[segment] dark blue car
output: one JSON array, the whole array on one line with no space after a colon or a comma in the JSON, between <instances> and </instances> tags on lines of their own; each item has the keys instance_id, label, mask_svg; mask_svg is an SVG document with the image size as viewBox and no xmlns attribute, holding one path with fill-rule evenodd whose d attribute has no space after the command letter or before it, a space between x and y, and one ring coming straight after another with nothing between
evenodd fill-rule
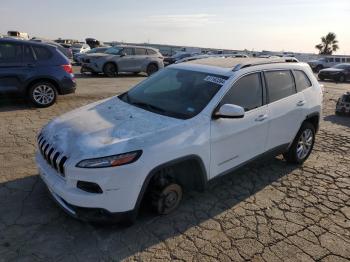
<instances>
[{"instance_id":1,"label":"dark blue car","mask_svg":"<svg viewBox=\"0 0 350 262\"><path fill-rule=\"evenodd\" d=\"M30 41L11 39L0 39L0 98L6 92L18 92L28 97L35 106L40 107L47 107L55 103L58 94L62 95L75 92L76 84L71 64L69 60L54 46L46 44Z\"/></svg>"}]
</instances>

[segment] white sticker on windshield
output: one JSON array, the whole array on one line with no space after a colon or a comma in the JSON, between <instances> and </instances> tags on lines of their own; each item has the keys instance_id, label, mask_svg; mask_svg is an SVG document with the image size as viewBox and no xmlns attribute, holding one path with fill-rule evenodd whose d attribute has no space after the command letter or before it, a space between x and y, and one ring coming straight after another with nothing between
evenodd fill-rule
<instances>
[{"instance_id":1,"label":"white sticker on windshield","mask_svg":"<svg viewBox=\"0 0 350 262\"><path fill-rule=\"evenodd\" d=\"M206 76L204 80L205 81L214 83L220 85L224 85L224 84L226 80L222 78L213 76Z\"/></svg>"}]
</instances>

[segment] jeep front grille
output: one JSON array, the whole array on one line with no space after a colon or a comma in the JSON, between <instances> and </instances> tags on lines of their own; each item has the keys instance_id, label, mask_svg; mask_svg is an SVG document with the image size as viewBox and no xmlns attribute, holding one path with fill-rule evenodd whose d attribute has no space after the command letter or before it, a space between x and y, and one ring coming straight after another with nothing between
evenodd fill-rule
<instances>
[{"instance_id":1,"label":"jeep front grille","mask_svg":"<svg viewBox=\"0 0 350 262\"><path fill-rule=\"evenodd\" d=\"M38 137L38 148L42 156L52 168L54 168L61 176L65 177L65 174L64 165L68 159L65 155L54 148L45 137L41 134Z\"/></svg>"}]
</instances>

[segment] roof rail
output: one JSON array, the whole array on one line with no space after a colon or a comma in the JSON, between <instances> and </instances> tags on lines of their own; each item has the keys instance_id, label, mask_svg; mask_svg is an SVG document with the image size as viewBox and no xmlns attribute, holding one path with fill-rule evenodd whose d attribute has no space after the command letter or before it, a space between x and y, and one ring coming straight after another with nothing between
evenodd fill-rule
<instances>
[{"instance_id":1,"label":"roof rail","mask_svg":"<svg viewBox=\"0 0 350 262\"><path fill-rule=\"evenodd\" d=\"M258 58L253 60L253 61L251 60L246 63L242 63L238 64L233 67L232 71L237 71L241 69L253 66L269 64L280 63L295 63L299 62L296 58L292 57L284 57L280 58L265 58L267 59L262 58Z\"/></svg>"}]
</instances>

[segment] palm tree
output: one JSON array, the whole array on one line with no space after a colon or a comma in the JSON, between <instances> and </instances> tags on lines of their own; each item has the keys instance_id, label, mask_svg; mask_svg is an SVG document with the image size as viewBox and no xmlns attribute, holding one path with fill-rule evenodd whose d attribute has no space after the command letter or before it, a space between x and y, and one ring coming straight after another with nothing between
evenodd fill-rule
<instances>
[{"instance_id":1,"label":"palm tree","mask_svg":"<svg viewBox=\"0 0 350 262\"><path fill-rule=\"evenodd\" d=\"M321 43L315 46L315 48L319 50L319 54L328 55L332 55L333 51L337 51L339 48L338 44L338 40L336 38L336 34L331 32L326 35L327 36L321 37Z\"/></svg>"}]
</instances>

